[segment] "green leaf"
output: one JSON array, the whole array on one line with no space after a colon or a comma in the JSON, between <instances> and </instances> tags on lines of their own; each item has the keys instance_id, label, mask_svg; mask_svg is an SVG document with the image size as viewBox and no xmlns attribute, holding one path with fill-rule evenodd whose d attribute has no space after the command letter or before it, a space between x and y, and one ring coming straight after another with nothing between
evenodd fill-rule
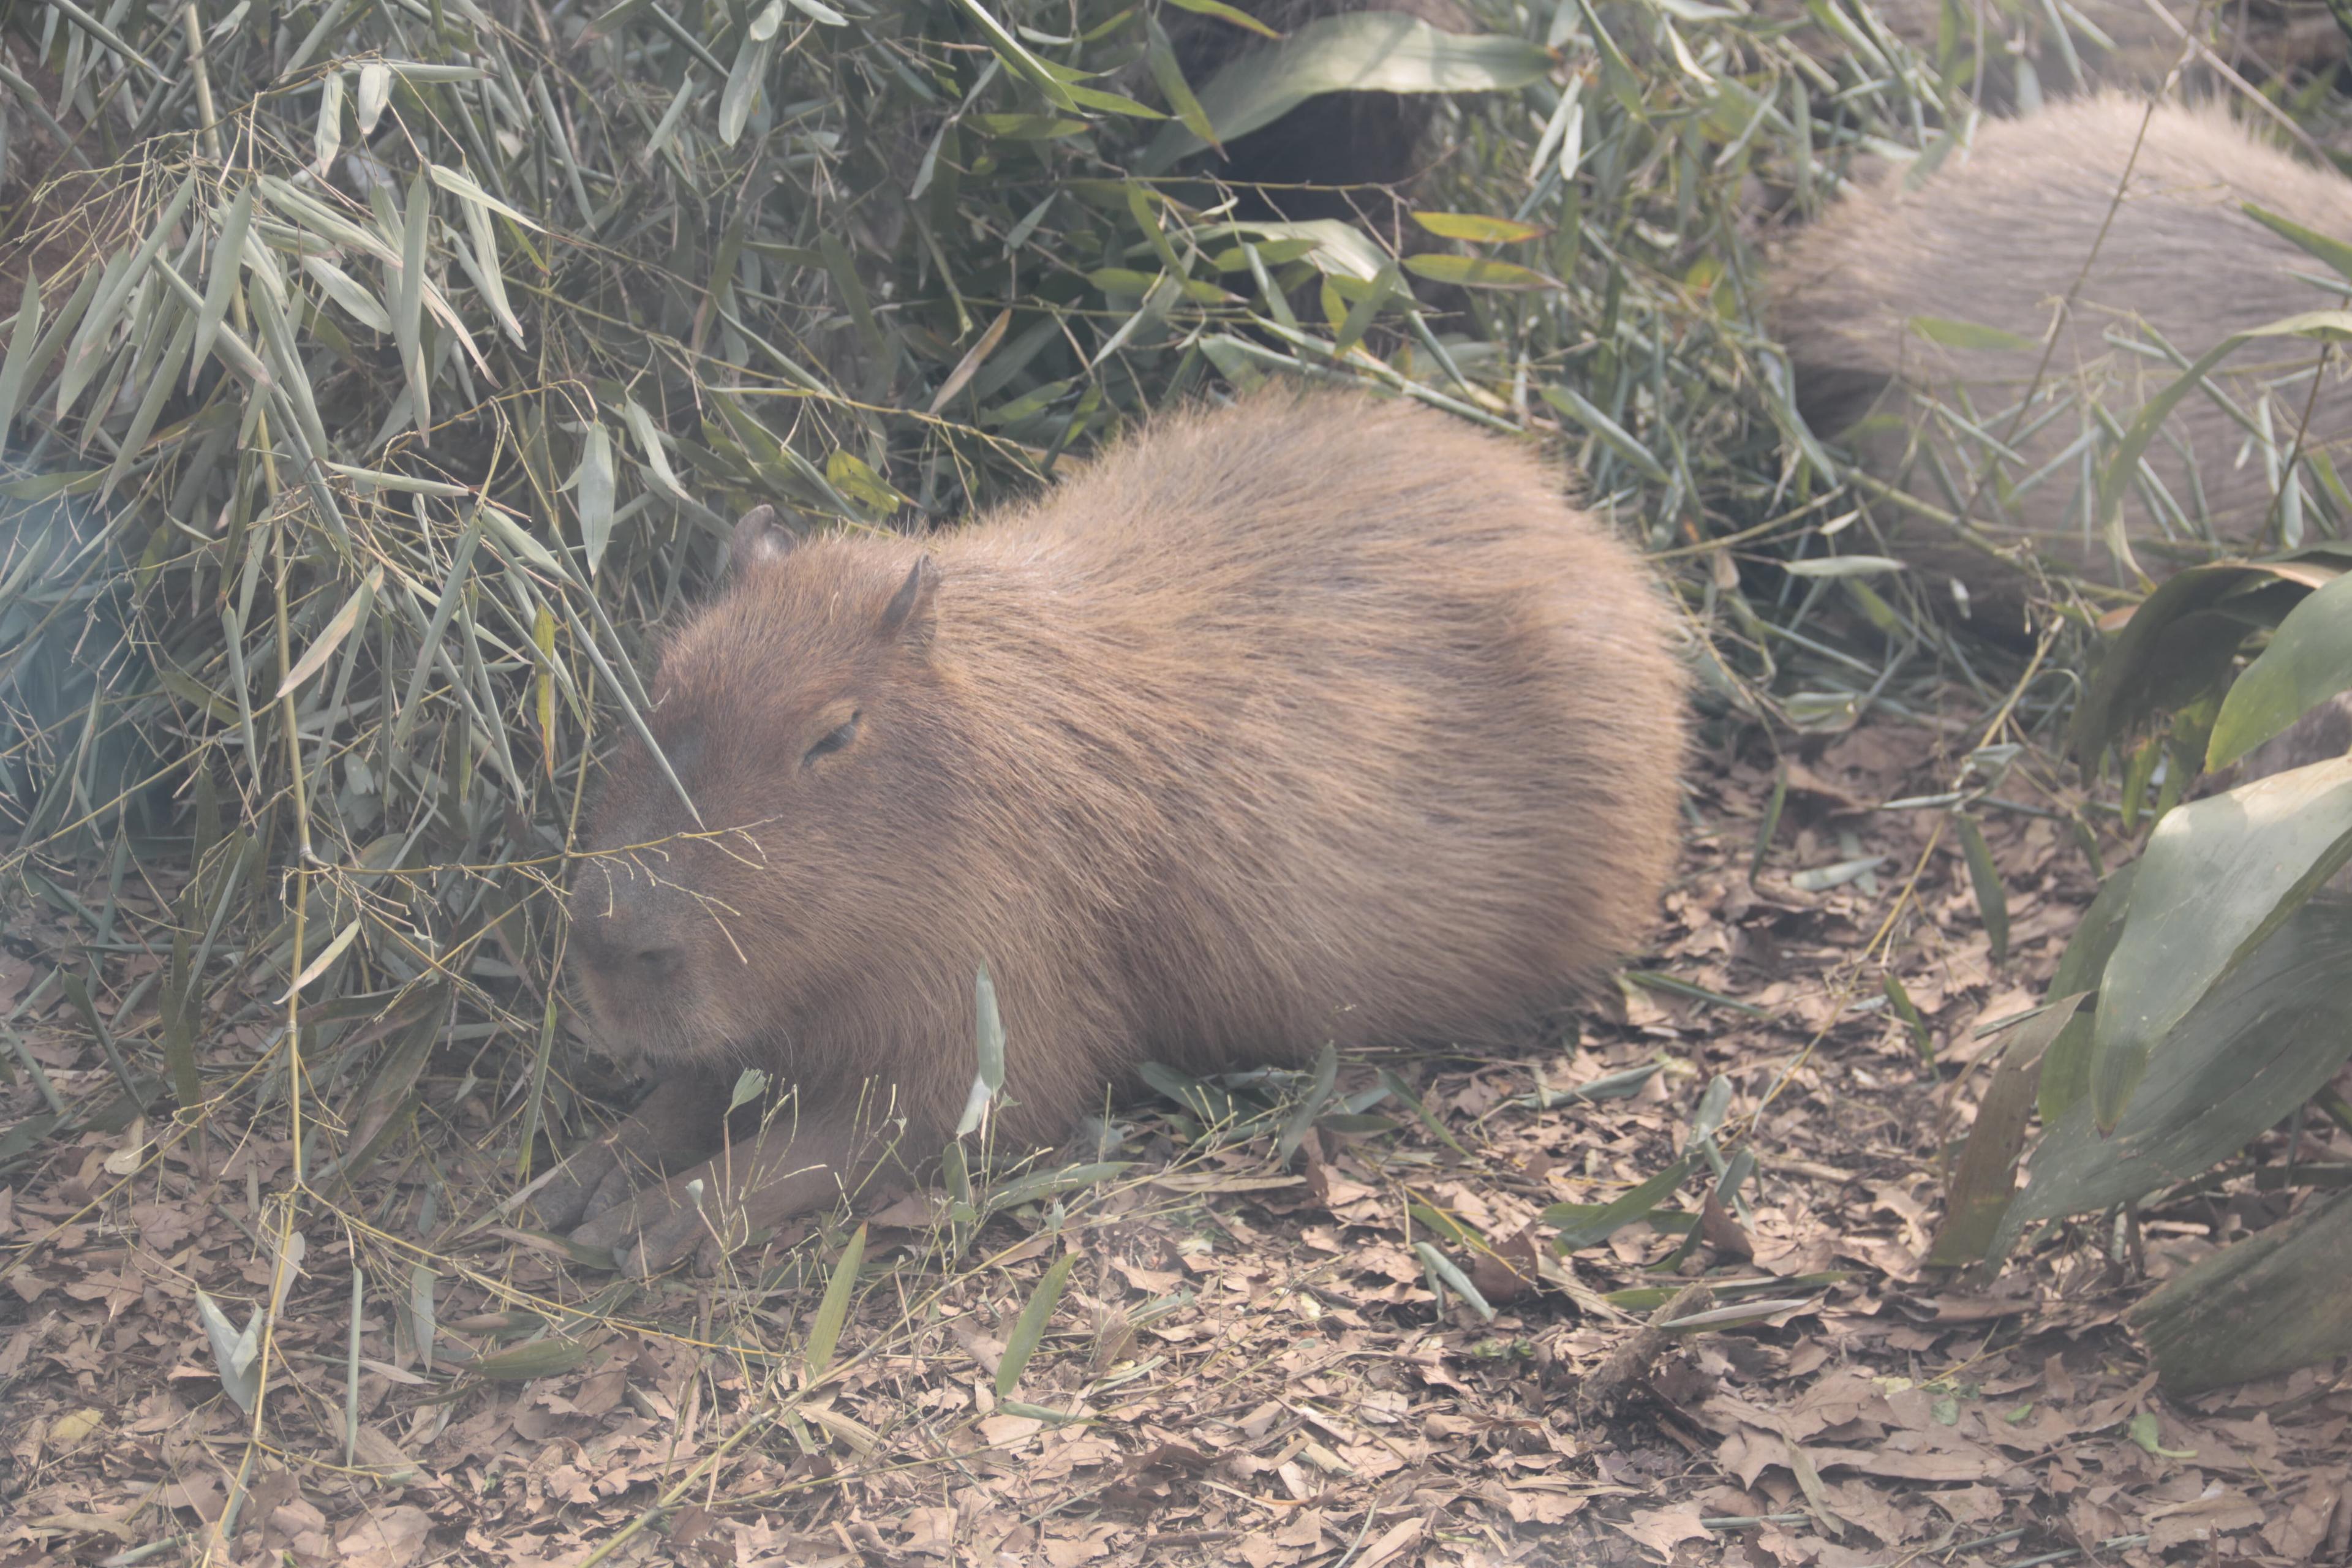
<instances>
[{"instance_id":1,"label":"green leaf","mask_svg":"<svg viewBox=\"0 0 2352 1568\"><path fill-rule=\"evenodd\" d=\"M496 1383L523 1383L557 1375L575 1369L586 1361L587 1347L576 1342L550 1337L485 1354L466 1363L467 1373Z\"/></svg>"},{"instance_id":2,"label":"green leaf","mask_svg":"<svg viewBox=\"0 0 2352 1568\"><path fill-rule=\"evenodd\" d=\"M284 677L273 700L278 700L299 689L323 665L372 605L383 577L381 564L372 567L365 580L353 591L317 638Z\"/></svg>"},{"instance_id":3,"label":"green leaf","mask_svg":"<svg viewBox=\"0 0 2352 1568\"><path fill-rule=\"evenodd\" d=\"M1997 865L1975 819L1964 814L1956 815L1956 828L1961 842L1979 913L1988 935L1991 962L1997 965L2006 961L2009 926L2005 888Z\"/></svg>"},{"instance_id":4,"label":"green leaf","mask_svg":"<svg viewBox=\"0 0 2352 1568\"><path fill-rule=\"evenodd\" d=\"M328 176L341 143L341 112L344 97L343 71L331 70L323 75L320 105L313 137L311 171L321 178Z\"/></svg>"},{"instance_id":5,"label":"green leaf","mask_svg":"<svg viewBox=\"0 0 2352 1568\"><path fill-rule=\"evenodd\" d=\"M2303 1104L2352 1057L2352 1032L2343 1026L2352 1004L2352 901L2326 894L2308 902L2242 965L2222 979L2163 1039L2112 1132L2101 1136L2087 1096L2047 1129L2031 1157L2029 1184L2011 1205L1991 1256L2003 1257L2028 1227L2043 1220L2102 1212L2204 1172ZM2111 963L2108 994L2118 989Z\"/></svg>"},{"instance_id":6,"label":"green leaf","mask_svg":"<svg viewBox=\"0 0 2352 1568\"><path fill-rule=\"evenodd\" d=\"M2180 1398L2327 1362L2352 1350L2352 1314L2344 1310L2347 1258L2352 1258L2352 1192L2306 1205L2303 1210L2200 1260L2168 1280L2127 1313L2127 1320L2148 1344L2168 1393Z\"/></svg>"},{"instance_id":7,"label":"green leaf","mask_svg":"<svg viewBox=\"0 0 2352 1568\"><path fill-rule=\"evenodd\" d=\"M1968 350L2037 353L2041 345L2034 341L1990 325L1928 316L1913 316L1906 319L1906 329L1923 339L1948 347Z\"/></svg>"},{"instance_id":8,"label":"green leaf","mask_svg":"<svg viewBox=\"0 0 2352 1568\"><path fill-rule=\"evenodd\" d=\"M194 1290L200 1321L205 1331L222 1387L249 1416L259 1392L260 1369L257 1363L262 1313L256 1309L243 1331L237 1331L219 1308L200 1287Z\"/></svg>"},{"instance_id":9,"label":"green leaf","mask_svg":"<svg viewBox=\"0 0 2352 1568\"><path fill-rule=\"evenodd\" d=\"M1517 90L1548 76L1557 59L1552 50L1507 34L1447 34L1403 13L1369 11L1310 21L1276 47L1247 51L1231 62L1199 91L1199 100L1222 142L1233 140L1277 121L1308 98L1336 90L1407 93ZM1206 143L1178 120L1164 126L1140 160L1143 174L1158 174Z\"/></svg>"},{"instance_id":10,"label":"green leaf","mask_svg":"<svg viewBox=\"0 0 2352 1568\"><path fill-rule=\"evenodd\" d=\"M321 256L304 256L299 265L319 283L329 298L356 321L373 331L390 335L394 327L390 315L369 289L333 263Z\"/></svg>"},{"instance_id":11,"label":"green leaf","mask_svg":"<svg viewBox=\"0 0 2352 1568\"><path fill-rule=\"evenodd\" d=\"M1524 290L1556 289L1562 286L1556 280L1519 264L1490 258L1444 254L1423 254L1404 258L1405 269L1435 282L1462 287Z\"/></svg>"},{"instance_id":12,"label":"green leaf","mask_svg":"<svg viewBox=\"0 0 2352 1568\"><path fill-rule=\"evenodd\" d=\"M1182 126L1199 141L1211 146L1219 146L1219 141L1206 113L1185 78L1172 44L1157 17L1147 14L1147 67Z\"/></svg>"},{"instance_id":13,"label":"green leaf","mask_svg":"<svg viewBox=\"0 0 2352 1568\"><path fill-rule=\"evenodd\" d=\"M2062 997L2013 1028L1983 1097L1950 1181L1945 1216L1927 1261L1936 1267L1960 1267L1983 1258L1999 1233L2000 1223L2014 1194L2016 1168L2034 1107L2037 1085L2051 1044L2070 1023L2085 997L2080 992Z\"/></svg>"},{"instance_id":14,"label":"green leaf","mask_svg":"<svg viewBox=\"0 0 2352 1568\"><path fill-rule=\"evenodd\" d=\"M2138 867L2137 861L2122 867L2105 879L2071 936L2046 994L2053 1002L2072 994L2095 992L2103 982L2106 964L2121 935L2131 886ZM2037 1097L2037 1110L2044 1125L2053 1124L2089 1090L2089 1068L2094 1012L2078 1008L2045 1052Z\"/></svg>"},{"instance_id":15,"label":"green leaf","mask_svg":"<svg viewBox=\"0 0 2352 1568\"><path fill-rule=\"evenodd\" d=\"M430 186L422 173L413 178L409 187L393 319L394 331L408 382L412 417L421 443L429 445L431 421L429 394L430 370L425 360L422 324L425 283L425 257L430 221Z\"/></svg>"},{"instance_id":16,"label":"green leaf","mask_svg":"<svg viewBox=\"0 0 2352 1568\"><path fill-rule=\"evenodd\" d=\"M2252 203L2243 203L2241 207L2245 213L2348 279L2352 279L2352 245L2335 237L2318 233Z\"/></svg>"},{"instance_id":17,"label":"green leaf","mask_svg":"<svg viewBox=\"0 0 2352 1568\"><path fill-rule=\"evenodd\" d=\"M1552 406L1584 426L1612 449L1654 482L1664 486L1672 481L1666 469L1633 435L1572 388L1563 384L1543 386L1542 395Z\"/></svg>"},{"instance_id":18,"label":"green leaf","mask_svg":"<svg viewBox=\"0 0 2352 1568\"><path fill-rule=\"evenodd\" d=\"M977 970L974 988L976 1066L975 1079L954 1136L960 1140L978 1128L987 1108L1002 1089L1004 1081L1006 1038L992 978L984 962Z\"/></svg>"},{"instance_id":19,"label":"green leaf","mask_svg":"<svg viewBox=\"0 0 2352 1568\"><path fill-rule=\"evenodd\" d=\"M1221 0L1170 0L1171 3L1186 11L1216 18L1255 33L1268 39L1279 39L1283 35L1267 24Z\"/></svg>"},{"instance_id":20,"label":"green leaf","mask_svg":"<svg viewBox=\"0 0 2352 1568\"><path fill-rule=\"evenodd\" d=\"M573 477L577 489L575 500L588 569L593 576L608 547L614 523L615 479L612 436L600 422L589 426L583 437L581 460Z\"/></svg>"},{"instance_id":21,"label":"green leaf","mask_svg":"<svg viewBox=\"0 0 2352 1568\"><path fill-rule=\"evenodd\" d=\"M1425 231L1442 237L1478 243L1510 243L1535 239L1549 232L1541 226L1512 219L1468 214L1416 211L1411 215L1414 222Z\"/></svg>"},{"instance_id":22,"label":"green leaf","mask_svg":"<svg viewBox=\"0 0 2352 1568\"><path fill-rule=\"evenodd\" d=\"M829 1279L826 1289L812 1320L803 1358L803 1385L814 1386L830 1367L853 1297L866 1242L867 1229L862 1223L848 1241Z\"/></svg>"},{"instance_id":23,"label":"green leaf","mask_svg":"<svg viewBox=\"0 0 2352 1568\"><path fill-rule=\"evenodd\" d=\"M1331 1100L1336 1086L1337 1060L1335 1047L1327 1042L1318 1053L1311 1082L1282 1130L1276 1142L1276 1160L1277 1166L1285 1166Z\"/></svg>"},{"instance_id":24,"label":"green leaf","mask_svg":"<svg viewBox=\"0 0 2352 1568\"><path fill-rule=\"evenodd\" d=\"M1012 1397L1030 1359L1041 1343L1079 1254L1066 1251L1047 1271L1013 1324L997 1369L993 1387L999 1400Z\"/></svg>"},{"instance_id":25,"label":"green leaf","mask_svg":"<svg viewBox=\"0 0 2352 1568\"><path fill-rule=\"evenodd\" d=\"M1644 1218L1678 1188L1690 1171L1690 1160L1686 1155L1599 1209L1591 1210L1583 1205L1552 1205L1539 1216L1546 1223L1559 1226L1559 1234L1552 1243L1554 1252L1563 1255L1602 1242L1622 1226Z\"/></svg>"},{"instance_id":26,"label":"green leaf","mask_svg":"<svg viewBox=\"0 0 2352 1568\"><path fill-rule=\"evenodd\" d=\"M824 472L830 484L870 514L885 518L908 503L906 498L887 483L874 469L856 456L845 450L837 450L828 458Z\"/></svg>"},{"instance_id":27,"label":"green leaf","mask_svg":"<svg viewBox=\"0 0 2352 1568\"><path fill-rule=\"evenodd\" d=\"M2352 858L2352 758L2332 760L2250 783L2216 796L2178 806L2158 824L2138 863L2121 937L2106 966L2092 1046L2091 1096L2101 1132L2114 1129L2158 1046L2216 984L2249 959L2311 893Z\"/></svg>"},{"instance_id":28,"label":"green leaf","mask_svg":"<svg viewBox=\"0 0 2352 1568\"><path fill-rule=\"evenodd\" d=\"M2214 771L2230 764L2255 747L2289 729L2307 711L2352 687L2352 573L2323 585L2287 614L2264 650L2231 686L2215 721L2209 743L2206 766Z\"/></svg>"}]
</instances>

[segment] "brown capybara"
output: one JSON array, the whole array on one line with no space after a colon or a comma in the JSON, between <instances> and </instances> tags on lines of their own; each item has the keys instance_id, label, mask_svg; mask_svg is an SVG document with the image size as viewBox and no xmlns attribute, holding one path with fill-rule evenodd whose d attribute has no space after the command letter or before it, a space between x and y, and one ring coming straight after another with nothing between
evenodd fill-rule
<instances>
[{"instance_id":1,"label":"brown capybara","mask_svg":"<svg viewBox=\"0 0 2352 1568\"><path fill-rule=\"evenodd\" d=\"M1234 188L1241 199L1240 216L1293 220L1370 218L1377 228L1395 228L1398 201L1429 161L1429 133L1437 109L1433 95L1339 90L1313 97L1274 122L1226 142L1223 156L1202 154L1202 166ZM1479 25L1455 0L1278 0L1251 9L1264 23L1286 36L1326 17L1375 12L1401 14L1445 33L1475 34ZM1217 17L1172 10L1164 12L1180 67L1196 92L1234 60L1278 45Z\"/></svg>"},{"instance_id":2,"label":"brown capybara","mask_svg":"<svg viewBox=\"0 0 2352 1568\"><path fill-rule=\"evenodd\" d=\"M1685 697L1674 615L1636 554L1561 498L1559 478L1528 448L1405 402L1280 386L1221 409L1164 416L1043 498L931 541L830 537L794 545L759 510L739 526L732 585L667 645L648 720L700 823L634 739L616 754L572 884L571 953L594 1037L652 1066L661 1082L632 1121L576 1154L538 1200L541 1217L644 1269L667 1266L707 1236L686 1184L739 1237L935 1157L956 1125L975 1076L975 973L985 963L1001 1002L1007 1073L994 1126L998 1151L1047 1147L1150 1059L1197 1073L1311 1059L1322 1046L1500 1037L1639 942L1675 857ZM793 1103L710 1162L730 1087L747 1067L768 1072ZM892 1157L860 1113L899 1119ZM671 1179L631 1191L648 1166Z\"/></svg>"},{"instance_id":3,"label":"brown capybara","mask_svg":"<svg viewBox=\"0 0 2352 1568\"><path fill-rule=\"evenodd\" d=\"M1994 629L2017 624L2025 578L2001 555L2035 551L2089 582L2131 583L2095 522L2097 478L2116 430L2180 374L2174 361L2127 344L2151 334L2191 360L2230 334L2342 301L2344 286L2323 264L2244 212L2249 202L2330 237L2352 234L2352 184L2257 142L2221 112L2103 96L2053 106L2020 121L1992 121L1916 189L1893 170L1850 194L1787 245L1768 282L1772 329L1790 355L1800 408L1820 434L1842 430L1863 468L1943 514L1881 500L1871 510L1914 569L1964 584ZM2139 569L2153 575L2211 553L2274 544L2285 526L2265 456L2248 432L2267 419L2278 453L2340 452L2352 434L2352 403L2333 370L2315 386L2319 344L2277 336L2245 344L2175 410L2147 447L2138 481L2124 494L2121 524ZM1935 321L1995 329L2022 342L1987 346ZM2080 278L2081 285L2037 382L2055 310Z\"/></svg>"}]
</instances>

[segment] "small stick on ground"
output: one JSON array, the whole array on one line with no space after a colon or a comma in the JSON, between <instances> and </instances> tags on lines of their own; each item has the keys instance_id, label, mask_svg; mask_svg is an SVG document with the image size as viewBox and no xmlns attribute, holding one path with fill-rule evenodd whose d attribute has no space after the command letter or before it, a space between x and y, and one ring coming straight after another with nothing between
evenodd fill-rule
<instances>
[{"instance_id":1,"label":"small stick on ground","mask_svg":"<svg viewBox=\"0 0 2352 1568\"><path fill-rule=\"evenodd\" d=\"M1579 1419L1588 1419L1610 1405L1628 1389L1643 1379L1671 1338L1664 1326L1684 1316L1708 1310L1714 1301L1711 1289L1703 1282L1685 1286L1654 1313L1648 1321L1610 1354L1577 1390L1574 1409Z\"/></svg>"}]
</instances>

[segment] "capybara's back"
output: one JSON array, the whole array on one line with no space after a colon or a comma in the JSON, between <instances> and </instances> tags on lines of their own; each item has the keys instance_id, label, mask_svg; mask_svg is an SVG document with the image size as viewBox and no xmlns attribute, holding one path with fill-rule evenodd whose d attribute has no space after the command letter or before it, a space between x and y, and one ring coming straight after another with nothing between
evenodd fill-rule
<instances>
[{"instance_id":1,"label":"capybara's back","mask_svg":"<svg viewBox=\"0 0 2352 1568\"><path fill-rule=\"evenodd\" d=\"M2141 346L2152 336L2191 360L2229 334L2340 301L2319 262L2243 211L2249 202L2328 235L2352 234L2352 184L2256 141L2221 111L2101 96L1981 126L1971 149L1913 189L1894 172L1847 196L1788 246L1770 279L1772 322L1792 358L1801 405L1817 431L1836 432L1880 400L1852 442L1868 468L2003 546L2031 545L2073 568L2122 580L2095 528L2097 472L2118 428L2180 374L2176 361ZM2203 391L2181 402L2147 449L2139 479L2124 496L2124 527L2143 568L2153 573L2216 547L2243 548L2278 536L2273 468L2250 434L2267 427L2283 460L2310 409L2302 451L2336 449L2352 435L2352 409L2332 374L2313 393L2319 350L2305 340L2275 337L2239 349ZM1994 564L1925 516L1904 526L1901 553L1983 589L1999 583ZM2037 384L2047 331L2079 277L2080 287ZM1986 326L2029 343L1983 347L1967 330Z\"/></svg>"},{"instance_id":2,"label":"capybara's back","mask_svg":"<svg viewBox=\"0 0 2352 1568\"><path fill-rule=\"evenodd\" d=\"M1640 942L1674 857L1685 720L1672 614L1637 555L1561 498L1559 478L1528 448L1403 402L1280 387L1221 409L1163 416L1034 503L927 541L830 538L791 546L755 535L733 588L677 636L664 656L651 726L700 813L699 830L641 746L619 755L572 895L578 973L600 1034L679 1071L761 1067L799 1089L803 1128L846 1114L862 1085L892 1096L918 1152L940 1146L972 1080L973 973L990 966L1008 1034L1007 1128L1019 1142L1047 1142L1150 1058L1201 1070L1310 1059L1322 1045L1500 1038Z\"/></svg>"}]
</instances>

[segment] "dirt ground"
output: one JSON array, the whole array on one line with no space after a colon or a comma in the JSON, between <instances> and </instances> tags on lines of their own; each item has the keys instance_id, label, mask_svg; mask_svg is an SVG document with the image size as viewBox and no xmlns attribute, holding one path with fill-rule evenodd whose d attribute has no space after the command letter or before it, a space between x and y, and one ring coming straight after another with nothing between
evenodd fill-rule
<instances>
[{"instance_id":1,"label":"dirt ground","mask_svg":"<svg viewBox=\"0 0 2352 1568\"><path fill-rule=\"evenodd\" d=\"M622 1285L509 1225L518 1126L474 1043L433 1058L416 1136L349 1189L291 1191L287 1110L227 1100L200 1147L164 1121L89 1135L0 1164L0 1568L54 1563L302 1563L1042 1564L1722 1564L1728 1567L2346 1563L2352 1389L2326 1368L2179 1405L2165 1399L2119 1316L2148 1286L2275 1212L2257 1172L2151 1206L2134 1235L2099 1226L2045 1237L1990 1287L1922 1267L1942 1205L1941 1154L1968 1127L1996 1021L2036 1003L2094 883L2069 774L2021 759L1984 821L2009 895L2009 954L1997 964L1943 811L1880 806L1947 790L1982 720L1959 705L1936 722L1881 719L1776 759L1754 733L1695 770L1691 847L1643 974L1521 1056L1344 1061L1343 1093L1397 1076L1415 1090L1307 1138L1286 1169L1266 1132L1190 1151L1167 1104L1136 1110L1132 1168L958 1229L919 1203L876 1215L845 1317L819 1309L852 1226L800 1226L722 1277ZM1756 1159L1737 1200L1665 1230L1641 1222L1539 1268L1549 1205L1608 1203L1675 1161L1718 1076L1730 1092L1716 1142ZM71 1005L53 995L16 1023L61 1095L100 1093L113 1071ZM196 1290L216 1302L232 1342L276 1290L257 1421L225 1392ZM0 954L0 1007L80 948L67 924L13 928ZM1694 1277L1712 1284L1714 1318L1635 1364L1623 1354L1662 1301ZM108 965L95 1008L119 1038L153 1030L140 955ZM208 1083L249 1068L262 1035L241 1028L207 1043ZM1538 1096L1656 1066L1631 1095L1539 1106ZM1751 882L1764 807L1785 767L1789 803ZM1494 1314L1433 1285L1432 1257L1467 1276ZM22 1072L0 1094L0 1126L41 1109ZM2352 1158L2352 1138L2306 1129L2303 1159ZM1020 1321L1051 1271L1066 1283L1044 1322ZM1889 1003L1888 965L1923 1021L1927 1045ZM1715 1183L1701 1161L1680 1197L1694 1215ZM131 887L118 900L127 929L157 913Z\"/></svg>"}]
</instances>

